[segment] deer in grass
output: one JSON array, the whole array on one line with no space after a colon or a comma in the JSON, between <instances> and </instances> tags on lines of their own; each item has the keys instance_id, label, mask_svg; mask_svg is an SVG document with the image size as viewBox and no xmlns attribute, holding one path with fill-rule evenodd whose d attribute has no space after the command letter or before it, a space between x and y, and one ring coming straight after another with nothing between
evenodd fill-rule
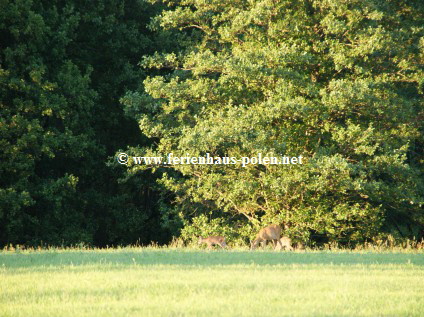
<instances>
[{"instance_id":1,"label":"deer in grass","mask_svg":"<svg viewBox=\"0 0 424 317\"><path fill-rule=\"evenodd\" d=\"M281 247L286 249L287 250L291 251L294 250L292 244L293 244L291 239L290 238L286 236L282 236L280 240L279 240L281 243Z\"/></svg>"},{"instance_id":2,"label":"deer in grass","mask_svg":"<svg viewBox=\"0 0 424 317\"><path fill-rule=\"evenodd\" d=\"M253 250L258 247L259 244L262 243L266 245L267 241L272 241L274 245L274 249L276 249L278 244L279 244L282 250L283 247L280 240L281 234L281 229L280 225L272 224L260 230L255 239L251 244L251 250Z\"/></svg>"},{"instance_id":3,"label":"deer in grass","mask_svg":"<svg viewBox=\"0 0 424 317\"><path fill-rule=\"evenodd\" d=\"M212 249L212 246L218 245L223 249L227 247L227 245L223 236L210 236L206 238L199 237L199 241L198 244L200 245L204 243L205 243L208 245L208 249Z\"/></svg>"}]
</instances>

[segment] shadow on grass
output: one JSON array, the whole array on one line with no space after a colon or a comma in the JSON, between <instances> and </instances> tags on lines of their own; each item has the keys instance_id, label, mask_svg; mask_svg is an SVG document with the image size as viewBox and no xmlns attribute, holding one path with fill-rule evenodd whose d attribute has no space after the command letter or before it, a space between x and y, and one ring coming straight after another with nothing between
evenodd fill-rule
<instances>
[{"instance_id":1,"label":"shadow on grass","mask_svg":"<svg viewBox=\"0 0 424 317\"><path fill-rule=\"evenodd\" d=\"M202 267L236 265L252 265L265 266L288 265L346 265L350 266L361 265L402 265L406 264L424 266L424 254L410 253L386 253L326 252L306 252L302 253L290 252L236 251L237 252L217 251L157 250L140 249L141 250L83 251L49 251L22 253L0 253L0 268L32 268L41 267L56 268L71 266L88 266L92 265L109 267L114 266L155 266L159 265L172 266Z\"/></svg>"}]
</instances>

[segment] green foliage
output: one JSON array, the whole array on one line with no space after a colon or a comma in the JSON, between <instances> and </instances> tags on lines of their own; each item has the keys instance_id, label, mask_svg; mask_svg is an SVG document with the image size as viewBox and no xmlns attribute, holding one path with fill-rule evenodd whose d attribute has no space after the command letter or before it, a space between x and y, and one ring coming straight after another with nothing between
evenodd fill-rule
<instances>
[{"instance_id":1,"label":"green foliage","mask_svg":"<svg viewBox=\"0 0 424 317\"><path fill-rule=\"evenodd\" d=\"M172 153L176 156L204 156L207 152L214 156L252 157L261 153L271 156L287 155L304 157L304 165L227 165L175 165L176 174L169 173L164 184L175 193L182 212L190 214L187 205L196 204L205 206L205 212L219 210L227 213L228 217L243 215L247 221L256 226L274 221L287 225L289 234L319 242L334 241L354 243L371 239L381 230L392 232L401 223L410 228L424 225L423 201L424 197L422 150L423 128L423 38L424 5L419 1L344 1L340 0L286 1L256 0L234 2L186 0L182 1L163 1L170 7L153 21L153 26L165 30L180 30L191 37L180 44L185 48L170 54L155 54L143 58L142 65L167 71L166 75L148 77L144 82L146 94L129 94L122 100L134 117L138 119L143 133L157 141L153 149L143 149L144 153ZM411 229L404 234L411 236L415 231Z\"/></svg>"},{"instance_id":2,"label":"green foliage","mask_svg":"<svg viewBox=\"0 0 424 317\"><path fill-rule=\"evenodd\" d=\"M206 237L220 235L225 237L228 245L244 245L249 241L252 234L251 226L242 224L241 222L230 222L222 217L213 218L209 219L205 214L200 214L199 216L190 218L190 221L186 220L183 221L183 226L180 237L185 241L189 243L197 243L199 236Z\"/></svg>"},{"instance_id":3,"label":"green foliage","mask_svg":"<svg viewBox=\"0 0 424 317\"><path fill-rule=\"evenodd\" d=\"M121 186L127 190L119 189L118 179L122 178L123 170L109 168L105 163L119 147L145 143L146 139L139 135L136 122L124 115L119 99L125 90L136 88L145 75L137 65L140 55L153 53L158 46L166 48L166 40L159 44L146 27L151 16L157 13L159 8L138 0L125 1L114 0L103 3L72 1L6 1L0 1L0 238L0 245L11 243L66 245L80 243L102 245L166 239L166 234L144 229L158 222L152 203L147 201L153 197L151 186L147 184Z\"/></svg>"},{"instance_id":4,"label":"green foliage","mask_svg":"<svg viewBox=\"0 0 424 317\"><path fill-rule=\"evenodd\" d=\"M3 0L0 6L0 245L12 243L66 245L79 243L101 245L164 242L181 233L187 241L195 234L209 234L219 229L237 245L250 240L260 228L269 223L284 224L286 235L303 242L353 244L389 234L399 238L423 238L424 212L424 124L423 97L424 13L422 1L336 0L281 1L265 0L209 1L199 0L131 1L113 0L107 2ZM113 158L118 148L132 155L205 156L252 157L261 153L267 156L304 156L304 165L179 165L172 167L118 166Z\"/></svg>"},{"instance_id":5,"label":"green foliage","mask_svg":"<svg viewBox=\"0 0 424 317\"><path fill-rule=\"evenodd\" d=\"M31 1L16 2L2 2L5 7L1 12L1 23L0 28L3 35L1 58L1 94L0 107L2 114L0 121L0 129L2 146L0 171L2 192L18 196L11 207L8 199L0 201L2 213L1 242L33 242L38 239L61 242L64 237L70 241L76 242L82 240L84 216L80 211L76 212L74 208L78 203L75 197L79 171L78 161L86 157L101 155L102 151L93 139L92 117L85 115L92 113L97 94L90 88L89 69L83 73L72 61L64 59L62 45L54 45L55 41L63 42L75 26L75 17L68 16L45 19L37 9L33 10ZM56 33L52 26L59 22L62 18L63 32ZM49 63L50 59L60 59L60 63ZM49 232L46 236L43 231Z\"/></svg>"}]
</instances>

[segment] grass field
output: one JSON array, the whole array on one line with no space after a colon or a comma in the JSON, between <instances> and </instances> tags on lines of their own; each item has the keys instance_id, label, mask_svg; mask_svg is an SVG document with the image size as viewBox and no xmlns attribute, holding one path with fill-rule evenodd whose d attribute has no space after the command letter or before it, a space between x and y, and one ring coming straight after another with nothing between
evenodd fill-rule
<instances>
[{"instance_id":1,"label":"grass field","mask_svg":"<svg viewBox=\"0 0 424 317\"><path fill-rule=\"evenodd\" d=\"M410 252L392 253L316 251L312 252L214 251L141 248L124 248L103 250L61 250L10 252L0 252L0 316L196 316L424 316L424 254Z\"/></svg>"}]
</instances>

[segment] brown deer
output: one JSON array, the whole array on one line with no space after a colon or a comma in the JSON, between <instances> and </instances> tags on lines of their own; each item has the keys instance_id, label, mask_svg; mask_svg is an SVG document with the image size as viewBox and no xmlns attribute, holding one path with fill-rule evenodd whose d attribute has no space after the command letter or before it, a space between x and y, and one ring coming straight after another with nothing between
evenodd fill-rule
<instances>
[{"instance_id":1,"label":"brown deer","mask_svg":"<svg viewBox=\"0 0 424 317\"><path fill-rule=\"evenodd\" d=\"M208 245L208 249L212 249L212 246L218 245L223 249L227 247L227 245L223 236L210 236L206 238L199 237L199 241L198 243L199 245L205 243Z\"/></svg>"},{"instance_id":2,"label":"brown deer","mask_svg":"<svg viewBox=\"0 0 424 317\"><path fill-rule=\"evenodd\" d=\"M260 243L264 243L264 247L266 245L267 241L273 241L274 247L276 250L278 243L282 249L282 245L280 240L281 234L281 229L280 225L272 224L268 226L260 230L255 239L251 244L251 250L254 250Z\"/></svg>"},{"instance_id":3,"label":"brown deer","mask_svg":"<svg viewBox=\"0 0 424 317\"><path fill-rule=\"evenodd\" d=\"M286 236L282 236L280 240L282 248L286 248L285 249L290 251L294 250L293 246L291 245L293 244L291 238L290 238Z\"/></svg>"}]
</instances>

